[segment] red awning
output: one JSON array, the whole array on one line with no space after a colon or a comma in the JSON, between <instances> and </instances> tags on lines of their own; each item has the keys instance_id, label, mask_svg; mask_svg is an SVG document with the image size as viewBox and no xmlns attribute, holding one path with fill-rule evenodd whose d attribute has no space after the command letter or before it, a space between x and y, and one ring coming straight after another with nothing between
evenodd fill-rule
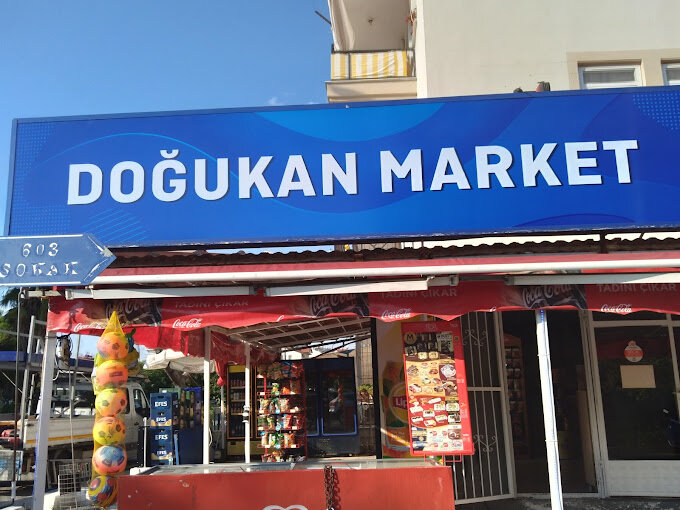
<instances>
[{"instance_id":1,"label":"red awning","mask_svg":"<svg viewBox=\"0 0 680 510\"><path fill-rule=\"evenodd\" d=\"M170 348L195 356L203 356L203 327L219 327L228 330L263 323L281 323L303 319L331 317L372 317L387 321L404 320L424 313L447 321L473 311L501 311L531 309L584 309L621 314L645 310L666 313L680 313L680 284L671 283L655 284L561 285L509 286L500 281L462 282L456 286L432 287L425 291L381 292L365 294L322 295L285 297L239 296L149 299L105 300L51 298L48 316L48 330L58 332L78 332L97 335L102 332L112 311L116 310L125 330L137 328L136 341L150 348ZM229 347L227 333L213 336L212 358L222 361L233 361L234 350Z\"/></svg>"}]
</instances>

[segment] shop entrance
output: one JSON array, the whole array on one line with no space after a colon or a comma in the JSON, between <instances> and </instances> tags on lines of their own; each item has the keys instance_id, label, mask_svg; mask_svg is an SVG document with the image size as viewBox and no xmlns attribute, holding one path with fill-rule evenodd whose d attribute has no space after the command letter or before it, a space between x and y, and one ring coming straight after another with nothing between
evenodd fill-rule
<instances>
[{"instance_id":1,"label":"shop entrance","mask_svg":"<svg viewBox=\"0 0 680 510\"><path fill-rule=\"evenodd\" d=\"M591 439L580 317L577 311L549 311L547 315L552 369L552 375L562 486L564 493L597 493L597 483L593 459L593 447ZM521 494L548 493L549 485L537 347L535 314L531 311L503 312L502 317L507 383L517 492Z\"/></svg>"},{"instance_id":2,"label":"shop entrance","mask_svg":"<svg viewBox=\"0 0 680 510\"><path fill-rule=\"evenodd\" d=\"M603 461L607 495L663 496L680 496L680 466L680 425L677 421L678 403L680 384L678 353L680 349L680 317L650 312L639 312L626 315L618 315L597 312L589 314L589 332L596 392L600 450Z\"/></svg>"}]
</instances>

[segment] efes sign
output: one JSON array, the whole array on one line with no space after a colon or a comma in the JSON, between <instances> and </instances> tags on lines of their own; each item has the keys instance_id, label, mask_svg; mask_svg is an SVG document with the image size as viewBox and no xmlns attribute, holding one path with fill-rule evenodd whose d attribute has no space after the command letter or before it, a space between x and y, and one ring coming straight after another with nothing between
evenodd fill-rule
<instances>
[{"instance_id":1,"label":"efes sign","mask_svg":"<svg viewBox=\"0 0 680 510\"><path fill-rule=\"evenodd\" d=\"M13 236L92 232L108 247L207 245L242 245L438 238L459 235L680 227L680 210L677 206L680 133L680 87L666 87L434 99L378 103L19 120L14 121L11 193L6 234Z\"/></svg>"}]
</instances>

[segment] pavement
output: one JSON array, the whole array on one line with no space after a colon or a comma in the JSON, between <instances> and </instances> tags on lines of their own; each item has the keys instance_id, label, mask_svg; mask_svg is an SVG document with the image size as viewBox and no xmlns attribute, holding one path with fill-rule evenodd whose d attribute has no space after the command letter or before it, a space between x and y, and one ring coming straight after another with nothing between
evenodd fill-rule
<instances>
[{"instance_id":1,"label":"pavement","mask_svg":"<svg viewBox=\"0 0 680 510\"><path fill-rule=\"evenodd\" d=\"M665 510L669 509L680 510L680 499L675 498L649 498L627 497L613 497L604 499L594 498L577 498L564 498L564 510ZM536 498L521 498L509 500L501 500L479 503L474 503L455 506L463 510L551 510L551 504L550 499Z\"/></svg>"}]
</instances>

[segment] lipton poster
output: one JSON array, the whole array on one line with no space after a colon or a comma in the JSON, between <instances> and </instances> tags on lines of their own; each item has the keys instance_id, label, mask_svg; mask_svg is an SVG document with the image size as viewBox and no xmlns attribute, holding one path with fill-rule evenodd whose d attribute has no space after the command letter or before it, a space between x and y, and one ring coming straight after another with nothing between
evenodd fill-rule
<instances>
[{"instance_id":1,"label":"lipton poster","mask_svg":"<svg viewBox=\"0 0 680 510\"><path fill-rule=\"evenodd\" d=\"M382 457L411 457L410 440L408 421L407 401L402 350L401 323L376 321L378 373L379 378L380 408L382 440Z\"/></svg>"},{"instance_id":2,"label":"lipton poster","mask_svg":"<svg viewBox=\"0 0 680 510\"><path fill-rule=\"evenodd\" d=\"M460 320L446 321L413 322L401 324L408 415L411 453L415 455L453 455L474 454L474 447L472 439Z\"/></svg>"}]
</instances>

